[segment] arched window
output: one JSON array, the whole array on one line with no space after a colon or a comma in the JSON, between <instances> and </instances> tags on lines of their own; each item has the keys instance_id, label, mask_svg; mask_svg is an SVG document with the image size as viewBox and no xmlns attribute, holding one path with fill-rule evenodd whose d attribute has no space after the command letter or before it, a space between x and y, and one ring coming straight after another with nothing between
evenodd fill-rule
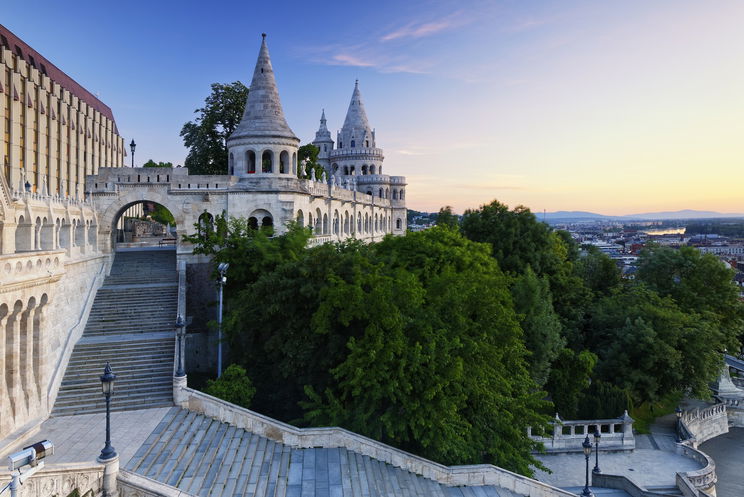
<instances>
[{"instance_id":1,"label":"arched window","mask_svg":"<svg viewBox=\"0 0 744 497\"><path fill-rule=\"evenodd\" d=\"M322 218L320 209L316 209L315 228L315 234L321 234L323 233L322 228Z\"/></svg>"},{"instance_id":2,"label":"arched window","mask_svg":"<svg viewBox=\"0 0 744 497\"><path fill-rule=\"evenodd\" d=\"M233 175L234 173L234 156L232 152L229 155L229 168L228 173L229 175Z\"/></svg>"},{"instance_id":3,"label":"arched window","mask_svg":"<svg viewBox=\"0 0 744 497\"><path fill-rule=\"evenodd\" d=\"M353 175L355 174L355 166L352 165L350 168L350 174Z\"/></svg>"},{"instance_id":4,"label":"arched window","mask_svg":"<svg viewBox=\"0 0 744 497\"><path fill-rule=\"evenodd\" d=\"M333 173L335 173L337 172L339 168L338 164L334 163L332 166Z\"/></svg>"},{"instance_id":5,"label":"arched window","mask_svg":"<svg viewBox=\"0 0 744 497\"><path fill-rule=\"evenodd\" d=\"M351 142L351 148L355 148L355 140L352 139Z\"/></svg>"},{"instance_id":6,"label":"arched window","mask_svg":"<svg viewBox=\"0 0 744 497\"><path fill-rule=\"evenodd\" d=\"M399 194L400 200L404 200L405 198L405 190L403 189L400 190L400 196Z\"/></svg>"},{"instance_id":7,"label":"arched window","mask_svg":"<svg viewBox=\"0 0 744 497\"><path fill-rule=\"evenodd\" d=\"M366 193L369 195L373 195L373 193L371 189L367 189Z\"/></svg>"},{"instance_id":8,"label":"arched window","mask_svg":"<svg viewBox=\"0 0 744 497\"><path fill-rule=\"evenodd\" d=\"M258 221L256 217L251 216L248 220L248 226L252 229L257 230L258 228Z\"/></svg>"},{"instance_id":9,"label":"arched window","mask_svg":"<svg viewBox=\"0 0 744 497\"><path fill-rule=\"evenodd\" d=\"M273 221L272 217L268 216L264 216L262 220L262 228L274 227L273 226Z\"/></svg>"},{"instance_id":10,"label":"arched window","mask_svg":"<svg viewBox=\"0 0 744 497\"><path fill-rule=\"evenodd\" d=\"M199 216L198 220L199 228L202 233L211 233L214 228L214 223L213 216L209 213L205 211Z\"/></svg>"},{"instance_id":11,"label":"arched window","mask_svg":"<svg viewBox=\"0 0 744 497\"><path fill-rule=\"evenodd\" d=\"M370 174L374 175L375 173L375 165L370 165Z\"/></svg>"},{"instance_id":12,"label":"arched window","mask_svg":"<svg viewBox=\"0 0 744 497\"><path fill-rule=\"evenodd\" d=\"M297 217L297 223L298 223L300 227L304 227L304 214L302 210L298 210Z\"/></svg>"},{"instance_id":13,"label":"arched window","mask_svg":"<svg viewBox=\"0 0 744 497\"><path fill-rule=\"evenodd\" d=\"M333 224L333 233L337 235L339 234L340 230L340 222L339 215L338 210L334 211Z\"/></svg>"},{"instance_id":14,"label":"arched window","mask_svg":"<svg viewBox=\"0 0 744 497\"><path fill-rule=\"evenodd\" d=\"M349 170L348 166L344 166L343 172L344 170L344 175L348 175L349 174Z\"/></svg>"},{"instance_id":15,"label":"arched window","mask_svg":"<svg viewBox=\"0 0 744 497\"><path fill-rule=\"evenodd\" d=\"M395 200L397 200L398 196L398 191L395 189L393 189L392 195L392 199Z\"/></svg>"},{"instance_id":16,"label":"arched window","mask_svg":"<svg viewBox=\"0 0 744 497\"><path fill-rule=\"evenodd\" d=\"M396 228L397 230L401 230L402 228L402 221L399 217L396 221Z\"/></svg>"},{"instance_id":17,"label":"arched window","mask_svg":"<svg viewBox=\"0 0 744 497\"><path fill-rule=\"evenodd\" d=\"M384 198L384 192L383 188L380 188L378 194L379 198Z\"/></svg>"},{"instance_id":18,"label":"arched window","mask_svg":"<svg viewBox=\"0 0 744 497\"><path fill-rule=\"evenodd\" d=\"M367 175L368 173L368 167L366 164L362 166L362 175Z\"/></svg>"},{"instance_id":19,"label":"arched window","mask_svg":"<svg viewBox=\"0 0 744 497\"><path fill-rule=\"evenodd\" d=\"M387 188L385 189L384 198L389 198L389 194L390 194L389 188Z\"/></svg>"},{"instance_id":20,"label":"arched window","mask_svg":"<svg viewBox=\"0 0 744 497\"><path fill-rule=\"evenodd\" d=\"M357 215L357 233L361 233L362 231L362 220L361 215L359 212Z\"/></svg>"},{"instance_id":21,"label":"arched window","mask_svg":"<svg viewBox=\"0 0 744 497\"><path fill-rule=\"evenodd\" d=\"M292 174L296 175L297 173L297 155L298 154L294 153L292 155Z\"/></svg>"},{"instance_id":22,"label":"arched window","mask_svg":"<svg viewBox=\"0 0 744 497\"><path fill-rule=\"evenodd\" d=\"M289 161L289 155L287 151L282 151L280 154L280 171L278 171L282 174L288 174L290 170Z\"/></svg>"},{"instance_id":23,"label":"arched window","mask_svg":"<svg viewBox=\"0 0 744 497\"><path fill-rule=\"evenodd\" d=\"M349 215L347 211L344 215L344 233L348 235L349 233L350 235L350 229L354 229L352 228L354 227L350 226Z\"/></svg>"},{"instance_id":24,"label":"arched window","mask_svg":"<svg viewBox=\"0 0 744 497\"><path fill-rule=\"evenodd\" d=\"M252 150L248 150L246 153L246 160L247 168L246 170L248 174L254 174L256 171L256 153Z\"/></svg>"},{"instance_id":25,"label":"arched window","mask_svg":"<svg viewBox=\"0 0 744 497\"><path fill-rule=\"evenodd\" d=\"M366 148L369 148L369 140L366 140L365 145Z\"/></svg>"},{"instance_id":26,"label":"arched window","mask_svg":"<svg viewBox=\"0 0 744 497\"><path fill-rule=\"evenodd\" d=\"M378 216L379 215L375 214L374 221L374 230L375 232L379 231L379 225Z\"/></svg>"},{"instance_id":27,"label":"arched window","mask_svg":"<svg viewBox=\"0 0 744 497\"><path fill-rule=\"evenodd\" d=\"M262 155L262 173L273 173L273 152L269 150L265 150Z\"/></svg>"},{"instance_id":28,"label":"arched window","mask_svg":"<svg viewBox=\"0 0 744 497\"><path fill-rule=\"evenodd\" d=\"M308 213L308 227L312 228L311 229L311 230L314 229L314 221L312 213Z\"/></svg>"},{"instance_id":29,"label":"arched window","mask_svg":"<svg viewBox=\"0 0 744 497\"><path fill-rule=\"evenodd\" d=\"M323 234L329 234L328 218L327 214L323 214Z\"/></svg>"}]
</instances>

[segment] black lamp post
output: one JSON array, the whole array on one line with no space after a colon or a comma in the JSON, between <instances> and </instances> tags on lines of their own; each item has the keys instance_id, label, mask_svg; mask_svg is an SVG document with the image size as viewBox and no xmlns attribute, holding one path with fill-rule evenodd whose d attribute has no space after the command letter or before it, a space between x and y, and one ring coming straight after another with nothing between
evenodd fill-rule
<instances>
[{"instance_id":1,"label":"black lamp post","mask_svg":"<svg viewBox=\"0 0 744 497\"><path fill-rule=\"evenodd\" d=\"M182 377L187 376L184 369L183 346L182 340L183 338L183 332L185 325L185 323L182 316L178 315L175 325L178 349L178 365L177 370L175 374L176 377Z\"/></svg>"},{"instance_id":2,"label":"black lamp post","mask_svg":"<svg viewBox=\"0 0 744 497\"><path fill-rule=\"evenodd\" d=\"M679 405L675 410L676 420L676 424L675 429L676 427L676 442L678 443L682 441L681 434L681 419L683 411Z\"/></svg>"},{"instance_id":3,"label":"black lamp post","mask_svg":"<svg viewBox=\"0 0 744 497\"><path fill-rule=\"evenodd\" d=\"M582 447L585 458L586 469L585 476L585 485L581 495L583 497L592 497L593 495L589 488L589 460L592 449L592 443L591 443L588 435L587 434L583 443L582 442Z\"/></svg>"},{"instance_id":4,"label":"black lamp post","mask_svg":"<svg viewBox=\"0 0 744 497\"><path fill-rule=\"evenodd\" d=\"M134 157L136 145L135 140L134 142L133 138L130 144L130 147L132 155L132 168L134 168Z\"/></svg>"},{"instance_id":5,"label":"black lamp post","mask_svg":"<svg viewBox=\"0 0 744 497\"><path fill-rule=\"evenodd\" d=\"M595 466L593 469L593 473L602 473L598 464L598 457L599 449L598 449L601 437L601 433L598 425L593 435L594 436L595 448Z\"/></svg>"},{"instance_id":6,"label":"black lamp post","mask_svg":"<svg viewBox=\"0 0 744 497\"><path fill-rule=\"evenodd\" d=\"M217 372L217 377L220 378L222 371L222 325L223 303L223 289L227 281L226 272L229 267L229 263L222 262L218 265L219 279L218 283L219 285L219 298L218 331L218 349Z\"/></svg>"},{"instance_id":7,"label":"black lamp post","mask_svg":"<svg viewBox=\"0 0 744 497\"><path fill-rule=\"evenodd\" d=\"M104 369L104 374L100 376L102 390L106 403L106 438L105 445L98 459L104 461L118 456L114 448L111 444L110 435L110 401L114 391L114 385L116 377L111 368L108 361Z\"/></svg>"}]
</instances>

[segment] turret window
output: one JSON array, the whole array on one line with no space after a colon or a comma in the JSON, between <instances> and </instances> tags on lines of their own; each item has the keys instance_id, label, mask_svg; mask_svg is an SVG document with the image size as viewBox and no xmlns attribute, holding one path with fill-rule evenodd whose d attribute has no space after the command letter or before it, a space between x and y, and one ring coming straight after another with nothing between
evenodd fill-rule
<instances>
[{"instance_id":1,"label":"turret window","mask_svg":"<svg viewBox=\"0 0 744 497\"><path fill-rule=\"evenodd\" d=\"M254 151L250 150L246 152L247 166L246 172L249 174L254 174L256 171L256 154Z\"/></svg>"},{"instance_id":2,"label":"turret window","mask_svg":"<svg viewBox=\"0 0 744 497\"><path fill-rule=\"evenodd\" d=\"M273 153L268 150L262 153L262 173L273 173Z\"/></svg>"},{"instance_id":3,"label":"turret window","mask_svg":"<svg viewBox=\"0 0 744 497\"><path fill-rule=\"evenodd\" d=\"M365 145L366 148L369 148L369 142L370 141L366 140Z\"/></svg>"},{"instance_id":4,"label":"turret window","mask_svg":"<svg viewBox=\"0 0 744 497\"><path fill-rule=\"evenodd\" d=\"M355 148L355 140L351 140L351 148Z\"/></svg>"}]
</instances>

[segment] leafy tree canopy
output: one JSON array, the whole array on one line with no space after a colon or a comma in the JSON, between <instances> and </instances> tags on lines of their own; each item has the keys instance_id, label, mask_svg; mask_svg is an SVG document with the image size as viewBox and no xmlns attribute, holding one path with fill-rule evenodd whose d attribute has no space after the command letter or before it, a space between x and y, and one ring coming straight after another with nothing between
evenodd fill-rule
<instances>
[{"instance_id":1,"label":"leafy tree canopy","mask_svg":"<svg viewBox=\"0 0 744 497\"><path fill-rule=\"evenodd\" d=\"M204 107L196 109L197 118L183 125L180 135L184 140L184 144L189 150L184 165L189 168L190 174L228 174L228 156L226 142L241 120L248 93L248 88L238 81L230 84L212 83L211 88L211 94L206 98Z\"/></svg>"},{"instance_id":2,"label":"leafy tree canopy","mask_svg":"<svg viewBox=\"0 0 744 497\"><path fill-rule=\"evenodd\" d=\"M446 206L441 208L436 216L436 225L439 226L457 229L459 226L460 221L459 216L453 213L453 208L450 206Z\"/></svg>"},{"instance_id":3,"label":"leafy tree canopy","mask_svg":"<svg viewBox=\"0 0 744 497\"><path fill-rule=\"evenodd\" d=\"M324 171L325 171L322 165L318 162L318 158L320 150L318 147L311 143L299 147L298 152L298 178L310 178L310 169L314 170L316 179L320 178ZM303 161L305 161L305 169L303 170L299 166Z\"/></svg>"},{"instance_id":4,"label":"leafy tree canopy","mask_svg":"<svg viewBox=\"0 0 744 497\"><path fill-rule=\"evenodd\" d=\"M246 370L237 364L230 364L218 379L214 380L208 380L205 393L222 399L226 401L246 408L250 407L252 399L255 393L255 389L247 375Z\"/></svg>"},{"instance_id":5,"label":"leafy tree canopy","mask_svg":"<svg viewBox=\"0 0 744 497\"><path fill-rule=\"evenodd\" d=\"M144 163L142 167L149 168L172 168L173 164L170 162L156 162L151 159L150 159L145 163Z\"/></svg>"}]
</instances>

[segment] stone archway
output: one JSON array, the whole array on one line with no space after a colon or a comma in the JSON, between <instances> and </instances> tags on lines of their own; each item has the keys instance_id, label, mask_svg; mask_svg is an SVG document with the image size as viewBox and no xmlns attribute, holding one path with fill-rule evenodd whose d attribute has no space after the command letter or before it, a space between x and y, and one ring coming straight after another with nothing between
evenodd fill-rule
<instances>
[{"instance_id":1,"label":"stone archway","mask_svg":"<svg viewBox=\"0 0 744 497\"><path fill-rule=\"evenodd\" d=\"M171 213L175 219L178 245L189 228L196 222L191 215L185 212L182 205L173 197L164 193L147 191L149 192L134 192L118 197L111 203L103 209L99 216L98 229L99 240L106 240L102 243L108 243L107 251L112 250L115 242L112 238L115 232L115 225L123 213L130 207L139 203L148 202L161 205Z\"/></svg>"}]
</instances>

